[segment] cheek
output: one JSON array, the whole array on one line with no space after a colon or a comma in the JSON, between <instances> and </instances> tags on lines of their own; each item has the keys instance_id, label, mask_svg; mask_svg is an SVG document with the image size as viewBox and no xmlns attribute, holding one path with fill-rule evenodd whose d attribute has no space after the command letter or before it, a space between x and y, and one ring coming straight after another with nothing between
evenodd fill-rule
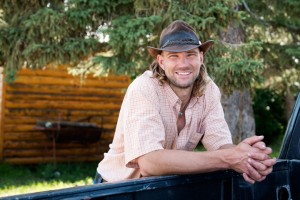
<instances>
[{"instance_id":1,"label":"cheek","mask_svg":"<svg viewBox=\"0 0 300 200\"><path fill-rule=\"evenodd\" d=\"M168 70L170 67L170 63L165 61L161 63L160 66L164 71Z\"/></svg>"},{"instance_id":2,"label":"cheek","mask_svg":"<svg viewBox=\"0 0 300 200\"><path fill-rule=\"evenodd\" d=\"M201 63L198 59L197 61L195 61L191 64L195 67L196 67L200 68L202 64L202 61Z\"/></svg>"}]
</instances>

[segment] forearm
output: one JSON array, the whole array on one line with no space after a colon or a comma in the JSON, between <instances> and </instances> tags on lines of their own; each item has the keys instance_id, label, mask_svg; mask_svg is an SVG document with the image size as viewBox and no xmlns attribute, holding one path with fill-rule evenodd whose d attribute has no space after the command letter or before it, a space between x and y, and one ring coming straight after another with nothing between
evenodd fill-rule
<instances>
[{"instance_id":1,"label":"forearm","mask_svg":"<svg viewBox=\"0 0 300 200\"><path fill-rule=\"evenodd\" d=\"M267 166L264 162L269 162L268 166L272 166L275 164L275 160L269 159L268 153L269 149L261 150L251 146L261 141L264 138L257 136L253 136L253 137L246 139L238 145L231 145L233 144L224 145L218 150L214 151L198 152L194 152L178 150L160 150L148 153L142 156L137 159L141 172L142 176L166 175L171 174L182 174L201 173L210 172L218 170L231 169L243 174L246 181L253 183L253 182L263 180L265 175L259 174L260 168L266 170L266 174L270 173L270 169L266 169L265 165Z\"/></svg>"},{"instance_id":2,"label":"forearm","mask_svg":"<svg viewBox=\"0 0 300 200\"><path fill-rule=\"evenodd\" d=\"M138 159L138 163L140 167L142 176L146 176L161 175L176 174L180 174L203 173L208 172L225 169L229 168L229 163L225 159L227 151L196 152L185 151L179 150L159 150L147 154L142 156Z\"/></svg>"},{"instance_id":3,"label":"forearm","mask_svg":"<svg viewBox=\"0 0 300 200\"><path fill-rule=\"evenodd\" d=\"M235 144L224 144L226 145L222 145L219 149L219 150L223 149L227 149L232 148L236 146Z\"/></svg>"}]
</instances>

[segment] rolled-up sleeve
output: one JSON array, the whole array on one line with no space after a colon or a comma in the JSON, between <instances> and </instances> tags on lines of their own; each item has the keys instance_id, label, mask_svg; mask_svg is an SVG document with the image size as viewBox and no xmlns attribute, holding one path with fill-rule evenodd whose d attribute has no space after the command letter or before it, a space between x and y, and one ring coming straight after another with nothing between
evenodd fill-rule
<instances>
[{"instance_id":1,"label":"rolled-up sleeve","mask_svg":"<svg viewBox=\"0 0 300 200\"><path fill-rule=\"evenodd\" d=\"M124 109L124 116L123 120L124 128L124 141L125 163L127 167L138 167L135 159L150 152L157 150L163 149L165 141L165 132L163 123L161 117L159 113L159 101L156 97L154 89L146 85L142 87L132 84L128 90L125 98L123 103Z\"/></svg>"}]
</instances>

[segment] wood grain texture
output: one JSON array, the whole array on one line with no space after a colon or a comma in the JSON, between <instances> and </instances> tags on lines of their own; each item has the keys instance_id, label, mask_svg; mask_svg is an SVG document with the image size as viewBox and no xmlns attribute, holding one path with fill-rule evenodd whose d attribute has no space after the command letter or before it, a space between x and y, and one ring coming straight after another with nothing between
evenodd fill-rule
<instances>
[{"instance_id":1,"label":"wood grain texture","mask_svg":"<svg viewBox=\"0 0 300 200\"><path fill-rule=\"evenodd\" d=\"M122 101L126 90L131 81L129 77L125 76L110 76L99 78L90 76L83 80L78 77L74 77L61 68L54 69L40 70L31 70L25 69L18 72L16 81L12 84L7 85L3 83L2 92L3 96L2 101L0 139L0 162L4 162L18 164L29 164L53 162L72 162L99 161L102 157L104 152L108 151L108 146L112 141ZM80 141L81 136L84 140L88 133L86 128L80 127L74 130L75 132L70 133L70 128L65 136L62 144L56 137L68 128L49 131L50 129L39 127L38 122L48 122L71 122L71 124L87 123L99 127L99 136L97 141ZM75 135L80 139L74 142ZM98 134L95 130L92 134Z\"/></svg>"}]
</instances>

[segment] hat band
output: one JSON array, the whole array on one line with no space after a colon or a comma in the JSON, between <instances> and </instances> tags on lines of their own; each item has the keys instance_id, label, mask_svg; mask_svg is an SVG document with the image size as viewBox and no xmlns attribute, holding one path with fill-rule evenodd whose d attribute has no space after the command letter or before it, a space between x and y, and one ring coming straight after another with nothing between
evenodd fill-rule
<instances>
[{"instance_id":1,"label":"hat band","mask_svg":"<svg viewBox=\"0 0 300 200\"><path fill-rule=\"evenodd\" d=\"M169 40L160 48L166 48L167 46L180 45L199 45L201 44L200 41L198 41L191 39L185 39L183 40Z\"/></svg>"}]
</instances>

